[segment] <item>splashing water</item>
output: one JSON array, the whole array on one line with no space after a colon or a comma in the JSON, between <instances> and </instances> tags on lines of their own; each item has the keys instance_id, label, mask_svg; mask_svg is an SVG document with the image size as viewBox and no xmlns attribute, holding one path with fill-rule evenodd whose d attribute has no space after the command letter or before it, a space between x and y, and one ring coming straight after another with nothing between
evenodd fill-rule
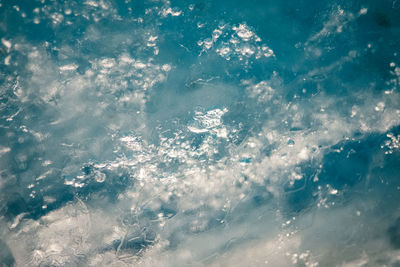
<instances>
[{"instance_id":1,"label":"splashing water","mask_svg":"<svg viewBox=\"0 0 400 267\"><path fill-rule=\"evenodd\" d=\"M0 1L0 262L6 266L375 266L397 266L400 262L400 92L400 62L399 55L400 27L399 4L395 1L299 1L291 3L251 1L146 1L94 0L79 2L37 1Z\"/></svg>"}]
</instances>

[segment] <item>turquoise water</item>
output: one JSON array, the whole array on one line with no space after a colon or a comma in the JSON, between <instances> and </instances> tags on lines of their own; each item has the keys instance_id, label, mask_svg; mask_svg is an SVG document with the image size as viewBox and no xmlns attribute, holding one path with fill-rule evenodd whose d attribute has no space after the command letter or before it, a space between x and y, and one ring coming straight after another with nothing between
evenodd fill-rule
<instances>
[{"instance_id":1,"label":"turquoise water","mask_svg":"<svg viewBox=\"0 0 400 267\"><path fill-rule=\"evenodd\" d=\"M143 1L53 1L0 1L0 262L5 266L398 266L400 262L400 54L400 1L165 1L161 0Z\"/></svg>"}]
</instances>

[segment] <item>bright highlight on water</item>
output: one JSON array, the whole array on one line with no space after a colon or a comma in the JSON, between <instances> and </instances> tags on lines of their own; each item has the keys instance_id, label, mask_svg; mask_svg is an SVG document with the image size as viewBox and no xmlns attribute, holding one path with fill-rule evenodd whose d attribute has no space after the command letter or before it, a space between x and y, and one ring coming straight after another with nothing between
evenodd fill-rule
<instances>
[{"instance_id":1,"label":"bright highlight on water","mask_svg":"<svg viewBox=\"0 0 400 267\"><path fill-rule=\"evenodd\" d=\"M15 1L0 1L0 266L342 266L400 266L400 0L337 1L237 1L97 0L79 1L21 0Z\"/></svg>"}]
</instances>

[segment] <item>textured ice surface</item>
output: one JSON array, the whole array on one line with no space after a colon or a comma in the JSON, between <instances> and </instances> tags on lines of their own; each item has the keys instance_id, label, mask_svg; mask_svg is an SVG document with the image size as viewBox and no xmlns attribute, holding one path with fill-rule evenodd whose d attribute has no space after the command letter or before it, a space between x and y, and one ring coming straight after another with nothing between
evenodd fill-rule
<instances>
[{"instance_id":1,"label":"textured ice surface","mask_svg":"<svg viewBox=\"0 0 400 267\"><path fill-rule=\"evenodd\" d=\"M0 266L17 266L398 266L400 262L400 70L400 1L394 0L374 1L165 1L107 1L22 1L0 1Z\"/></svg>"}]
</instances>

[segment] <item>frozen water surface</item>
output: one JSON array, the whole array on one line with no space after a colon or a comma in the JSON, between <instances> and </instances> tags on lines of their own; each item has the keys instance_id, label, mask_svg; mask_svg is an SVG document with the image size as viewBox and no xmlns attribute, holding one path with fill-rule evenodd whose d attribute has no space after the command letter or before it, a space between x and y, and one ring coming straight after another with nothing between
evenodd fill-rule
<instances>
[{"instance_id":1,"label":"frozen water surface","mask_svg":"<svg viewBox=\"0 0 400 267\"><path fill-rule=\"evenodd\" d=\"M400 0L333 1L190 1L170 0L11 1L3 0L0 4L0 266L400 266Z\"/></svg>"}]
</instances>

